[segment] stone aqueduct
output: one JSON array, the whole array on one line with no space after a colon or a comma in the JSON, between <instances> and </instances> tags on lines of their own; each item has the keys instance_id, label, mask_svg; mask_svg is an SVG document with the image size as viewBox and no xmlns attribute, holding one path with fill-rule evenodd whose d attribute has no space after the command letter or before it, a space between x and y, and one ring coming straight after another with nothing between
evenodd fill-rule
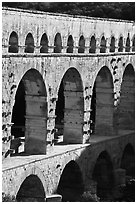
<instances>
[{"instance_id":1,"label":"stone aqueduct","mask_svg":"<svg viewBox=\"0 0 137 204\"><path fill-rule=\"evenodd\" d=\"M75 176L79 174L85 190L89 188L93 182L95 169L98 159L103 158L108 164L112 164L112 171L115 177L118 168L126 168L130 164L134 153L134 115L135 107L134 90L135 76L134 72L135 64L135 29L134 22L127 21L96 18L83 17L15 9L3 8L2 18L3 22L2 48L2 72L3 98L2 102L3 130L3 193L20 197L24 197L24 191L21 189L22 185L32 187L29 178L34 181L33 186L40 186L37 190L38 197L43 198L47 196L58 192L64 195L60 189L61 184L66 189L67 177L71 180L71 171L67 174L66 179L62 176L67 168L77 172ZM12 154L12 156L5 156L13 150L13 144L21 141L22 136L25 136L25 141L22 146L25 150L25 154L17 153L17 149ZM63 143L57 143L60 135L63 135ZM78 183L76 187L80 186L79 179L71 183ZM129 159L122 161L126 154ZM28 197L33 197L35 193L33 195L28 193ZM99 183L97 177L95 182Z\"/></svg>"}]
</instances>

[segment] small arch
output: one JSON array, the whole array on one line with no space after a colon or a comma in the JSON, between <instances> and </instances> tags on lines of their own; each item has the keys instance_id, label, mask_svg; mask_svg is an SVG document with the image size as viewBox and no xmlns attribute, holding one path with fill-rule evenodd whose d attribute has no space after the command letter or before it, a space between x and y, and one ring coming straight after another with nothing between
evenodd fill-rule
<instances>
[{"instance_id":1,"label":"small arch","mask_svg":"<svg viewBox=\"0 0 137 204\"><path fill-rule=\"evenodd\" d=\"M78 165L75 161L72 160L66 165L63 171L58 185L57 192L58 193L62 195L62 201L65 202L70 201L68 202L73 202L78 201L80 197L83 193L84 191L84 187L82 175L81 171Z\"/></svg>"},{"instance_id":2,"label":"small arch","mask_svg":"<svg viewBox=\"0 0 137 204\"><path fill-rule=\"evenodd\" d=\"M116 37L112 36L110 46L110 52L115 52L115 38Z\"/></svg>"},{"instance_id":3,"label":"small arch","mask_svg":"<svg viewBox=\"0 0 137 204\"><path fill-rule=\"evenodd\" d=\"M16 197L17 202L43 202L45 201L45 197L46 197L44 188L42 182L39 178L38 176L32 174L27 177L26 178L21 185Z\"/></svg>"},{"instance_id":4,"label":"small arch","mask_svg":"<svg viewBox=\"0 0 137 204\"><path fill-rule=\"evenodd\" d=\"M113 166L111 159L107 151L102 151L104 152L101 152L97 159L93 172L92 177L93 180L97 182L97 196L100 197L101 201L105 200L107 197L112 195L112 191L114 183Z\"/></svg>"},{"instance_id":5,"label":"small arch","mask_svg":"<svg viewBox=\"0 0 137 204\"><path fill-rule=\"evenodd\" d=\"M105 53L106 51L106 40L104 36L102 36L100 46L100 53Z\"/></svg>"},{"instance_id":6,"label":"small arch","mask_svg":"<svg viewBox=\"0 0 137 204\"><path fill-rule=\"evenodd\" d=\"M135 36L134 34L132 41L132 52L135 52Z\"/></svg>"},{"instance_id":7,"label":"small arch","mask_svg":"<svg viewBox=\"0 0 137 204\"><path fill-rule=\"evenodd\" d=\"M61 53L62 48L62 44L61 35L60 33L57 33L54 40L54 53Z\"/></svg>"},{"instance_id":8,"label":"small arch","mask_svg":"<svg viewBox=\"0 0 137 204\"><path fill-rule=\"evenodd\" d=\"M40 53L48 53L48 38L46 34L47 33L44 33L41 38L40 44L41 48L40 49Z\"/></svg>"},{"instance_id":9,"label":"small arch","mask_svg":"<svg viewBox=\"0 0 137 204\"><path fill-rule=\"evenodd\" d=\"M74 42L73 39L72 35L69 35L67 43L67 53L73 53Z\"/></svg>"},{"instance_id":10,"label":"small arch","mask_svg":"<svg viewBox=\"0 0 137 204\"><path fill-rule=\"evenodd\" d=\"M126 45L125 52L130 52L130 40L129 33L126 41Z\"/></svg>"},{"instance_id":11,"label":"small arch","mask_svg":"<svg viewBox=\"0 0 137 204\"><path fill-rule=\"evenodd\" d=\"M90 46L89 53L95 53L96 51L96 40L94 36L91 37Z\"/></svg>"},{"instance_id":12,"label":"small arch","mask_svg":"<svg viewBox=\"0 0 137 204\"><path fill-rule=\"evenodd\" d=\"M34 53L34 39L31 33L28 33L26 37L25 44L25 53Z\"/></svg>"},{"instance_id":13,"label":"small arch","mask_svg":"<svg viewBox=\"0 0 137 204\"><path fill-rule=\"evenodd\" d=\"M122 35L119 39L118 46L118 52L123 52L123 39Z\"/></svg>"},{"instance_id":14,"label":"small arch","mask_svg":"<svg viewBox=\"0 0 137 204\"><path fill-rule=\"evenodd\" d=\"M83 35L81 36L80 37L79 42L78 53L84 53L85 51L85 40Z\"/></svg>"},{"instance_id":15,"label":"small arch","mask_svg":"<svg viewBox=\"0 0 137 204\"><path fill-rule=\"evenodd\" d=\"M9 40L9 47L8 52L11 53L18 53L18 37L17 33L13 31L10 35Z\"/></svg>"}]
</instances>

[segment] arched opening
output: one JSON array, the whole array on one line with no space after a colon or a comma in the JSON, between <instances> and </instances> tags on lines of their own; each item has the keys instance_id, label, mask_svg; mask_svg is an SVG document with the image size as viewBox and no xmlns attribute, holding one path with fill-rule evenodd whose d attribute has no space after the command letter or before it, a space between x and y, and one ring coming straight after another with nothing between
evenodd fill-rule
<instances>
[{"instance_id":1,"label":"arched opening","mask_svg":"<svg viewBox=\"0 0 137 204\"><path fill-rule=\"evenodd\" d=\"M103 151L99 156L96 162L93 172L92 176L93 180L97 182L97 195L101 200L99 201L105 201L109 198L112 197L112 191L114 183L113 168L113 166L110 158L107 152L105 151Z\"/></svg>"},{"instance_id":2,"label":"arched opening","mask_svg":"<svg viewBox=\"0 0 137 204\"><path fill-rule=\"evenodd\" d=\"M96 40L94 36L91 37L90 46L89 53L95 53L96 51Z\"/></svg>"},{"instance_id":3,"label":"arched opening","mask_svg":"<svg viewBox=\"0 0 137 204\"><path fill-rule=\"evenodd\" d=\"M121 92L119 108L119 129L122 130L134 130L135 128L135 73L132 65L130 63L125 69L123 76L123 78L121 86Z\"/></svg>"},{"instance_id":4,"label":"arched opening","mask_svg":"<svg viewBox=\"0 0 137 204\"><path fill-rule=\"evenodd\" d=\"M132 52L135 52L135 35L133 36L132 45Z\"/></svg>"},{"instance_id":5,"label":"arched opening","mask_svg":"<svg viewBox=\"0 0 137 204\"><path fill-rule=\"evenodd\" d=\"M133 148L131 144L130 144L126 145L126 146L124 150L121 162L121 168L126 170L126 175L133 177L135 177L135 153Z\"/></svg>"},{"instance_id":6,"label":"arched opening","mask_svg":"<svg viewBox=\"0 0 137 204\"><path fill-rule=\"evenodd\" d=\"M40 44L41 48L40 49L40 53L48 53L48 39L46 34L43 34L41 40Z\"/></svg>"},{"instance_id":7,"label":"arched opening","mask_svg":"<svg viewBox=\"0 0 137 204\"><path fill-rule=\"evenodd\" d=\"M78 165L75 161L70 161L65 167L61 176L57 190L57 194L58 192L61 196L62 194L62 201L65 202L69 201L70 202L74 202L79 201L80 198L83 193L84 189L83 178L82 179L82 174Z\"/></svg>"},{"instance_id":8,"label":"arched opening","mask_svg":"<svg viewBox=\"0 0 137 204\"><path fill-rule=\"evenodd\" d=\"M85 40L83 35L82 35L79 40L79 42L78 53L84 53L85 49Z\"/></svg>"},{"instance_id":9,"label":"arched opening","mask_svg":"<svg viewBox=\"0 0 137 204\"><path fill-rule=\"evenodd\" d=\"M130 52L130 40L129 33L126 41L126 45L125 52Z\"/></svg>"},{"instance_id":10,"label":"arched opening","mask_svg":"<svg viewBox=\"0 0 137 204\"><path fill-rule=\"evenodd\" d=\"M111 39L110 48L110 52L115 52L115 40L114 35Z\"/></svg>"},{"instance_id":11,"label":"arched opening","mask_svg":"<svg viewBox=\"0 0 137 204\"><path fill-rule=\"evenodd\" d=\"M8 52L11 53L18 53L18 37L17 33L13 31L10 35L9 40L9 48Z\"/></svg>"},{"instance_id":12,"label":"arched opening","mask_svg":"<svg viewBox=\"0 0 137 204\"><path fill-rule=\"evenodd\" d=\"M123 37L121 36L119 40L118 47L118 52L123 52Z\"/></svg>"},{"instance_id":13,"label":"arched opening","mask_svg":"<svg viewBox=\"0 0 137 204\"><path fill-rule=\"evenodd\" d=\"M34 69L29 69L31 70L27 71L21 80L16 93L15 99L15 103L13 108L12 117L12 123L14 123L11 129L11 134L15 136L15 140L12 141L11 147L16 146L12 149L15 149L17 153L19 151L18 146L22 140L20 138L25 136L25 149L25 153L32 154L45 154L46 152L46 133L47 129L46 125L47 121L47 95L45 85L43 79L41 75L38 71Z\"/></svg>"},{"instance_id":14,"label":"arched opening","mask_svg":"<svg viewBox=\"0 0 137 204\"><path fill-rule=\"evenodd\" d=\"M25 53L34 53L34 39L31 33L28 33L26 37L25 44Z\"/></svg>"},{"instance_id":15,"label":"arched opening","mask_svg":"<svg viewBox=\"0 0 137 204\"><path fill-rule=\"evenodd\" d=\"M113 92L113 81L112 76L108 68L106 67L102 67L97 76L94 84L92 97L91 102L91 112L90 119L91 123L90 127L92 134L94 133L98 135L112 135L113 133L113 111L114 105Z\"/></svg>"},{"instance_id":16,"label":"arched opening","mask_svg":"<svg viewBox=\"0 0 137 204\"><path fill-rule=\"evenodd\" d=\"M100 49L100 53L105 53L106 51L106 41L104 36L102 36L101 40Z\"/></svg>"},{"instance_id":17,"label":"arched opening","mask_svg":"<svg viewBox=\"0 0 137 204\"><path fill-rule=\"evenodd\" d=\"M57 33L54 40L54 53L61 53L62 47L62 42L60 33Z\"/></svg>"},{"instance_id":18,"label":"arched opening","mask_svg":"<svg viewBox=\"0 0 137 204\"><path fill-rule=\"evenodd\" d=\"M58 137L61 133L63 136L63 142L66 143L82 143L83 141L83 124L84 106L83 89L81 77L78 71L74 68L69 68L71 69L68 69L63 78L61 82L58 94L58 100L56 106L56 112L55 110L56 115L55 126L57 129L56 137Z\"/></svg>"},{"instance_id":19,"label":"arched opening","mask_svg":"<svg viewBox=\"0 0 137 204\"><path fill-rule=\"evenodd\" d=\"M73 53L73 45L74 47L73 43L74 44L72 35L69 35L67 45L67 53Z\"/></svg>"},{"instance_id":20,"label":"arched opening","mask_svg":"<svg viewBox=\"0 0 137 204\"><path fill-rule=\"evenodd\" d=\"M17 202L45 202L45 196L46 198L45 191L43 185L41 181L38 177L39 176L33 175L28 176L26 179L25 179L21 185L16 197Z\"/></svg>"}]
</instances>

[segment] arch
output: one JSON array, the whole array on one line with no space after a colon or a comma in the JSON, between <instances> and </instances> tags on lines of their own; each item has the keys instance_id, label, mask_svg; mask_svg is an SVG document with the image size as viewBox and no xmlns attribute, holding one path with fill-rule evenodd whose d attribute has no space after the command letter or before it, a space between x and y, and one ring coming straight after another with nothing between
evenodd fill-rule
<instances>
[{"instance_id":1,"label":"arch","mask_svg":"<svg viewBox=\"0 0 137 204\"><path fill-rule=\"evenodd\" d=\"M106 51L106 40L104 36L102 36L100 46L100 53L105 53Z\"/></svg>"},{"instance_id":2,"label":"arch","mask_svg":"<svg viewBox=\"0 0 137 204\"><path fill-rule=\"evenodd\" d=\"M16 137L14 138L18 138L18 142L21 136L25 136L25 153L32 154L45 154L46 152L46 133L47 129L46 125L47 121L47 94L45 84L41 75L38 71L34 69L30 69L25 73L20 82L17 90L15 98L15 102L12 113L12 122L14 123L11 129L11 133Z\"/></svg>"},{"instance_id":3,"label":"arch","mask_svg":"<svg viewBox=\"0 0 137 204\"><path fill-rule=\"evenodd\" d=\"M80 75L78 71L74 68L69 68L64 75L60 84L60 86L58 94L58 100L56 104L56 108L55 112L56 116L55 125L57 132L55 136L56 138L61 135L63 135L63 139L64 143L82 143L83 141L83 125L84 106L83 87L82 80Z\"/></svg>"},{"instance_id":4,"label":"arch","mask_svg":"<svg viewBox=\"0 0 137 204\"><path fill-rule=\"evenodd\" d=\"M91 105L90 124L90 126L91 134L104 135L109 135L113 134L113 111L114 105L113 92L113 81L111 73L109 69L105 66L101 68L97 75L96 80L95 80L92 94Z\"/></svg>"},{"instance_id":5,"label":"arch","mask_svg":"<svg viewBox=\"0 0 137 204\"><path fill-rule=\"evenodd\" d=\"M40 49L40 53L48 53L48 38L46 34L47 33L44 33L41 38L40 44L41 48Z\"/></svg>"},{"instance_id":6,"label":"arch","mask_svg":"<svg viewBox=\"0 0 137 204\"><path fill-rule=\"evenodd\" d=\"M113 35L111 38L110 48L110 52L115 52L115 37Z\"/></svg>"},{"instance_id":7,"label":"arch","mask_svg":"<svg viewBox=\"0 0 137 204\"><path fill-rule=\"evenodd\" d=\"M27 177L26 178L21 185L16 197L17 202L37 202L35 201L40 202L45 201L45 197L46 197L44 188L42 182L37 175L32 174Z\"/></svg>"},{"instance_id":8,"label":"arch","mask_svg":"<svg viewBox=\"0 0 137 204\"><path fill-rule=\"evenodd\" d=\"M80 36L78 48L78 53L84 53L85 51L85 39L83 35L81 36Z\"/></svg>"},{"instance_id":9,"label":"arch","mask_svg":"<svg viewBox=\"0 0 137 204\"><path fill-rule=\"evenodd\" d=\"M132 52L135 52L135 36L134 34L132 41Z\"/></svg>"},{"instance_id":10,"label":"arch","mask_svg":"<svg viewBox=\"0 0 137 204\"><path fill-rule=\"evenodd\" d=\"M72 35L69 35L67 43L67 53L73 53L74 42L73 39Z\"/></svg>"},{"instance_id":11,"label":"arch","mask_svg":"<svg viewBox=\"0 0 137 204\"><path fill-rule=\"evenodd\" d=\"M135 154L133 146L129 143L128 143L124 149L121 161L121 168L126 170L126 175L134 177L135 175Z\"/></svg>"},{"instance_id":12,"label":"arch","mask_svg":"<svg viewBox=\"0 0 137 204\"><path fill-rule=\"evenodd\" d=\"M16 32L14 31L10 34L9 41L9 47L8 52L11 53L18 53L18 36Z\"/></svg>"},{"instance_id":13,"label":"arch","mask_svg":"<svg viewBox=\"0 0 137 204\"><path fill-rule=\"evenodd\" d=\"M82 194L84 190L84 187L82 175L81 171L78 165L75 161L71 160L68 164L67 163L63 171L58 185L57 192L58 193L62 195L62 201L66 202L67 201L73 202L78 200Z\"/></svg>"},{"instance_id":14,"label":"arch","mask_svg":"<svg viewBox=\"0 0 137 204\"><path fill-rule=\"evenodd\" d=\"M96 51L96 40L94 36L91 37L90 46L89 53L95 53Z\"/></svg>"},{"instance_id":15,"label":"arch","mask_svg":"<svg viewBox=\"0 0 137 204\"><path fill-rule=\"evenodd\" d=\"M34 53L34 39L31 33L28 33L26 37L25 44L25 53Z\"/></svg>"},{"instance_id":16,"label":"arch","mask_svg":"<svg viewBox=\"0 0 137 204\"><path fill-rule=\"evenodd\" d=\"M54 53L61 53L62 48L62 44L61 35L60 33L57 33L54 40Z\"/></svg>"},{"instance_id":17,"label":"arch","mask_svg":"<svg viewBox=\"0 0 137 204\"><path fill-rule=\"evenodd\" d=\"M121 92L120 98L119 109L119 129L122 130L134 130L135 128L135 74L133 66L130 64L128 64L125 69L123 76L122 85L121 83L121 88L120 92Z\"/></svg>"},{"instance_id":18,"label":"arch","mask_svg":"<svg viewBox=\"0 0 137 204\"><path fill-rule=\"evenodd\" d=\"M118 52L123 52L123 39L122 35L119 39L118 48Z\"/></svg>"},{"instance_id":19,"label":"arch","mask_svg":"<svg viewBox=\"0 0 137 204\"><path fill-rule=\"evenodd\" d=\"M128 33L128 36L126 40L126 45L125 52L130 52L130 38Z\"/></svg>"},{"instance_id":20,"label":"arch","mask_svg":"<svg viewBox=\"0 0 137 204\"><path fill-rule=\"evenodd\" d=\"M114 183L113 166L113 165L110 158L109 153L108 155L107 151L102 151L104 152L101 152L97 159L93 172L92 177L93 180L97 182L97 196L100 197L101 201L105 200L109 195L112 195L112 191Z\"/></svg>"}]
</instances>

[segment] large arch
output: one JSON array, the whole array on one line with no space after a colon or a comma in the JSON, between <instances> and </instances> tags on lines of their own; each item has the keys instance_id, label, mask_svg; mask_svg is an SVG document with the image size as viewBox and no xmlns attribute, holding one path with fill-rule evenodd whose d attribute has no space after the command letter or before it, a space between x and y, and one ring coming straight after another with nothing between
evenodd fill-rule
<instances>
[{"instance_id":1,"label":"large arch","mask_svg":"<svg viewBox=\"0 0 137 204\"><path fill-rule=\"evenodd\" d=\"M78 201L84 190L84 187L82 175L81 171L78 165L74 160L70 161L65 167L62 174L58 185L57 192L58 193L62 195L62 201L69 201L71 202Z\"/></svg>"},{"instance_id":2,"label":"large arch","mask_svg":"<svg viewBox=\"0 0 137 204\"><path fill-rule=\"evenodd\" d=\"M83 86L80 74L79 73L75 68L69 68L64 75L61 82L58 94L58 101L57 101L55 114L56 114L55 126L58 130L59 131L55 134L58 135L56 136L63 135L63 141L66 143L82 143L83 141L83 127L84 103L83 90Z\"/></svg>"},{"instance_id":3,"label":"large arch","mask_svg":"<svg viewBox=\"0 0 137 204\"><path fill-rule=\"evenodd\" d=\"M90 119L91 123L90 128L92 133L94 133L98 135L109 135L113 134L113 111L114 107L113 90L113 81L111 73L109 69L105 66L103 67L102 67L98 73L94 84L91 102L91 112Z\"/></svg>"},{"instance_id":4,"label":"large arch","mask_svg":"<svg viewBox=\"0 0 137 204\"><path fill-rule=\"evenodd\" d=\"M105 200L105 199L111 195L112 197L112 191L114 183L113 167L110 156L109 155L107 152L108 151L104 151L100 153L98 157L93 171L92 178L97 184L97 196L100 197L101 201Z\"/></svg>"},{"instance_id":5,"label":"large arch","mask_svg":"<svg viewBox=\"0 0 137 204\"><path fill-rule=\"evenodd\" d=\"M25 136L25 153L32 154L41 154L46 153L46 138L47 126L46 128L47 120L47 94L45 86L45 84L41 75L38 71L34 69L30 69L25 73L20 82L16 93L14 107L13 106L12 119L12 123L14 123L11 129L11 133L16 137L14 138L20 138L21 136Z\"/></svg>"},{"instance_id":6,"label":"large arch","mask_svg":"<svg viewBox=\"0 0 137 204\"><path fill-rule=\"evenodd\" d=\"M121 92L119 108L119 129L122 130L134 130L135 126L135 73L132 65L130 64L128 64L125 69L123 76L123 78L121 86Z\"/></svg>"}]
</instances>

